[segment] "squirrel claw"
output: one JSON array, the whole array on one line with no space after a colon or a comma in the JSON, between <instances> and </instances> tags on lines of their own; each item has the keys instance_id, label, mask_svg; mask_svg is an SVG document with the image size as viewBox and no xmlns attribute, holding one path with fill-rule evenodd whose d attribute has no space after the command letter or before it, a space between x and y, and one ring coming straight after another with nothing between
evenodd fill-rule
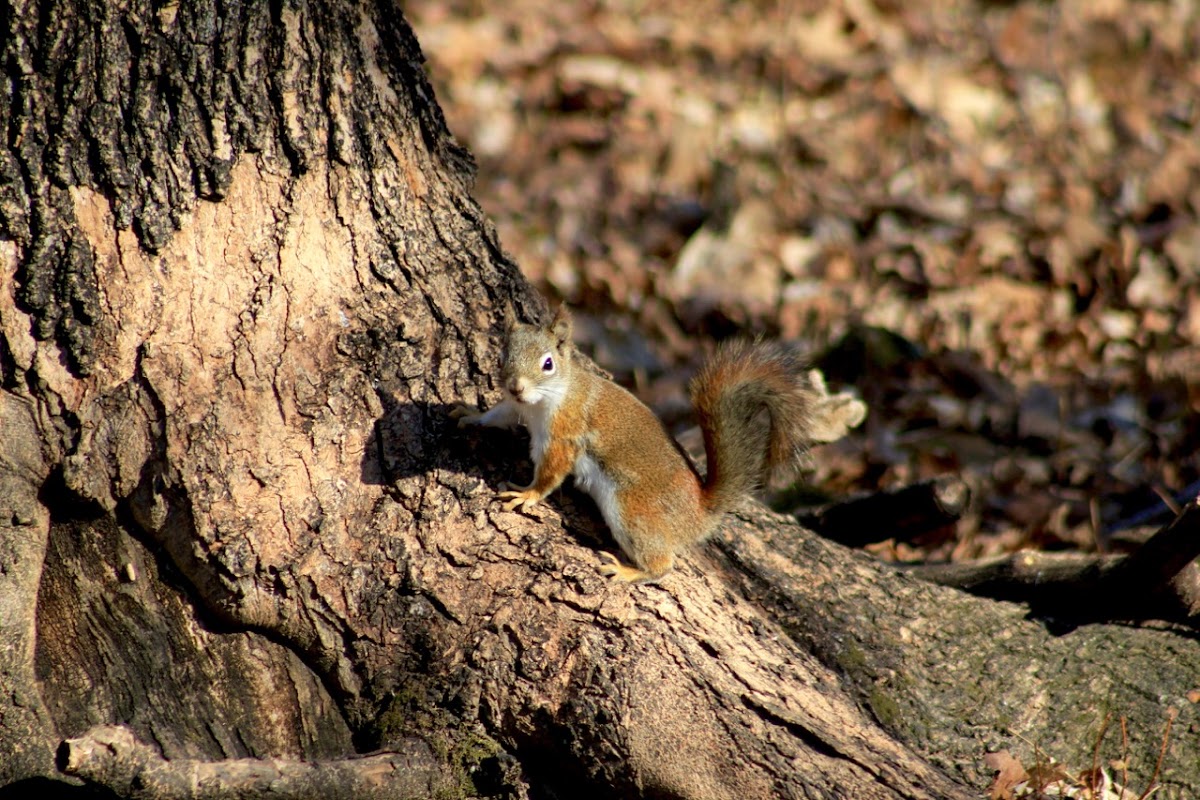
<instances>
[{"instance_id":1,"label":"squirrel claw","mask_svg":"<svg viewBox=\"0 0 1200 800\"><path fill-rule=\"evenodd\" d=\"M458 428L463 428L469 425L477 422L482 415L477 409L465 403L460 402L453 407L449 413L449 418L457 420Z\"/></svg>"},{"instance_id":2,"label":"squirrel claw","mask_svg":"<svg viewBox=\"0 0 1200 800\"><path fill-rule=\"evenodd\" d=\"M531 490L523 491L502 491L497 496L499 499L504 500L503 507L505 511L513 511L528 512L530 508L540 502L541 498L540 494Z\"/></svg>"},{"instance_id":3,"label":"squirrel claw","mask_svg":"<svg viewBox=\"0 0 1200 800\"><path fill-rule=\"evenodd\" d=\"M617 557L607 551L599 551L598 554L602 562L597 571L602 575L609 578L615 582L632 583L642 580L647 576L640 570L621 563Z\"/></svg>"}]
</instances>

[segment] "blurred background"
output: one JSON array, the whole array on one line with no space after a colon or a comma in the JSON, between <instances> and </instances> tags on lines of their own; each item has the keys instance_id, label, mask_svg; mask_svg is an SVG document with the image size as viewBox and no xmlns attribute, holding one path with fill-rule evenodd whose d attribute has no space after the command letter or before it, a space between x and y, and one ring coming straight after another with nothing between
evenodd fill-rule
<instances>
[{"instance_id":1,"label":"blurred background","mask_svg":"<svg viewBox=\"0 0 1200 800\"><path fill-rule=\"evenodd\" d=\"M819 449L806 485L773 498L786 511L939 479L969 490L971 503L935 524L866 546L881 558L904 561L965 559L1029 548L1120 551L1171 517L1171 508L1200 489L1200 3L1099 0L905 3L900 0L607 2L445 0L407 5L450 129L479 160L477 198L497 225L505 248L546 296L576 308L579 345L654 408L677 434L689 427L686 382L716 341L735 334L781 337L807 348L834 387L852 387L871 405L869 420L851 438ZM870 526L887 535L891 519Z\"/></svg>"}]
</instances>

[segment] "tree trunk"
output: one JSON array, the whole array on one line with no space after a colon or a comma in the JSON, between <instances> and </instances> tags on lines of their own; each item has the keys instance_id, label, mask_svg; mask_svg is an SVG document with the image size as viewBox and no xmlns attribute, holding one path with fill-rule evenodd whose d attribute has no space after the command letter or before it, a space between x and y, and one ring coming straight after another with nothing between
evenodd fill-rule
<instances>
[{"instance_id":1,"label":"tree trunk","mask_svg":"<svg viewBox=\"0 0 1200 800\"><path fill-rule=\"evenodd\" d=\"M612 546L588 501L568 489L532 517L503 512L491 499L499 481L529 474L520 436L458 432L446 414L454 402L495 402L501 311L510 302L526 320L546 314L470 196L473 164L444 128L414 36L397 8L382 4L29 2L3 4L6 145L0 151L0 642L0 786L101 784L130 797L199 797L196 776L265 794L254 760L294 779L294 796L421 796L432 792L526 796L963 798L978 796L991 778L984 753L1010 748L1032 765L1035 748L1079 769L1124 756L1134 784L1148 785L1169 713L1178 713L1159 778L1162 798L1200 794L1199 723L1187 693L1200 685L1200 643L1170 630L1093 625L1062 633L1013 605L983 600L897 574L749 504L658 586L610 585L597 572L596 548ZM1127 718L1127 755L1113 734L1097 745L1105 714Z\"/></svg>"}]
</instances>

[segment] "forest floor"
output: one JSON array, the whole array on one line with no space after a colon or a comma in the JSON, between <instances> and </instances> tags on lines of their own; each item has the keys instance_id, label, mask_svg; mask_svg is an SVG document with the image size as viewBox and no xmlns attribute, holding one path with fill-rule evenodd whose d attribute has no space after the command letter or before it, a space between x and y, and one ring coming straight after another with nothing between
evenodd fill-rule
<instances>
[{"instance_id":1,"label":"forest floor","mask_svg":"<svg viewBox=\"0 0 1200 800\"><path fill-rule=\"evenodd\" d=\"M974 500L962 518L911 541L886 540L868 548L889 561L961 560L1020 549L1116 551L1170 517L1170 508L1198 492L1200 454L1200 9L1191 1L1096 0L904 3L887 0L764 2L564 2L525 0L496 4L451 0L407 6L451 130L479 160L477 196L524 273L550 297L575 307L580 346L680 430L687 425L686 382L716 339L735 334L779 336L807 347L835 386L853 386L871 406L869 420L856 434L817 453L809 500L833 500L949 475L965 480Z\"/></svg>"}]
</instances>

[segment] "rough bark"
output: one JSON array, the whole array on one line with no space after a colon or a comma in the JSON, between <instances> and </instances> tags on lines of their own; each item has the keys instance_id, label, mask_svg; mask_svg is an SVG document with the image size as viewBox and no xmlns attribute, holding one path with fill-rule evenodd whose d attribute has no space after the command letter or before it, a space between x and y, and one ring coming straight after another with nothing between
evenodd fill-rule
<instances>
[{"instance_id":1,"label":"rough bark","mask_svg":"<svg viewBox=\"0 0 1200 800\"><path fill-rule=\"evenodd\" d=\"M244 759L331 762L382 746L381 758L430 745L445 773L428 780L478 793L524 793L530 784L573 796L946 798L976 796L988 779L983 752L1028 742L1066 762L1089 766L1104 711L1128 716L1133 775L1149 777L1167 708L1179 708L1173 750L1193 754L1200 743L1187 691L1200 684L1200 643L1168 631L1090 625L1058 637L1013 605L986 601L895 574L751 505L657 587L612 586L597 574L595 548L608 543L587 502L567 490L534 517L502 512L490 499L498 481L527 472L519 436L459 434L445 414L454 402L495 401L499 321L508 302L527 320L545 314L470 196L471 162L446 131L412 34L397 8L382 4L4 3L7 146L0 148L0 367L0 753L0 786L65 778L55 750L101 725L124 724L131 755L168 770L233 769ZM1164 764L1165 798L1200 789L1200 763L1185 755ZM127 763L85 776L121 792Z\"/></svg>"}]
</instances>

